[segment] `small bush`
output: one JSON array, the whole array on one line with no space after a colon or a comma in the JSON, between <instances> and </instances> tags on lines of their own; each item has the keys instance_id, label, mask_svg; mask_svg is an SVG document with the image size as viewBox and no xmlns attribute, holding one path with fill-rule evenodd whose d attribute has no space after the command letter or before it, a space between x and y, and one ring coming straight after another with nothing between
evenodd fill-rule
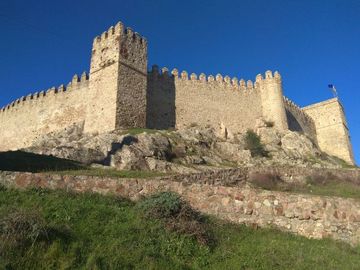
<instances>
[{"instance_id":1,"label":"small bush","mask_svg":"<svg viewBox=\"0 0 360 270\"><path fill-rule=\"evenodd\" d=\"M50 226L45 220L40 212L35 209L18 209L8 208L5 213L2 210L0 221L0 256L6 257L13 253L21 253L27 250L38 242L42 241L48 244L59 239L64 243L69 243L74 238L70 227L66 225L59 224L55 226Z\"/></svg>"},{"instance_id":2,"label":"small bush","mask_svg":"<svg viewBox=\"0 0 360 270\"><path fill-rule=\"evenodd\" d=\"M248 130L245 135L245 148L246 150L250 150L252 156L255 157L268 157L268 152L266 151L261 143L260 137L254 132L252 130Z\"/></svg>"},{"instance_id":3,"label":"small bush","mask_svg":"<svg viewBox=\"0 0 360 270\"><path fill-rule=\"evenodd\" d=\"M257 174L253 174L250 178L250 182L254 184L255 186L268 190L274 190L279 189L279 185L280 187L283 183L281 179L278 175L270 173L255 173Z\"/></svg>"},{"instance_id":4,"label":"small bush","mask_svg":"<svg viewBox=\"0 0 360 270\"><path fill-rule=\"evenodd\" d=\"M172 148L172 152L171 159L177 158L181 158L185 157L187 153L186 150L186 146L184 145L177 145L173 147Z\"/></svg>"},{"instance_id":5,"label":"small bush","mask_svg":"<svg viewBox=\"0 0 360 270\"><path fill-rule=\"evenodd\" d=\"M139 202L138 206L146 216L150 217L161 218L168 218L176 216L180 211L182 202L180 198L177 194L169 192L163 192L156 194L146 198L140 202Z\"/></svg>"},{"instance_id":6,"label":"small bush","mask_svg":"<svg viewBox=\"0 0 360 270\"><path fill-rule=\"evenodd\" d=\"M184 234L188 236L193 237L201 244L208 245L213 243L213 238L208 228L209 227L204 217L198 212L193 209L175 193L169 192L163 192L151 196L144 199L138 203L138 207L146 218L155 218L163 220L166 228L177 233Z\"/></svg>"},{"instance_id":7,"label":"small bush","mask_svg":"<svg viewBox=\"0 0 360 270\"><path fill-rule=\"evenodd\" d=\"M306 179L306 183L312 185L325 185L331 182L331 183L335 183L338 182L338 183L342 182L342 180L337 178L335 175L330 172L323 173L319 172L320 173L315 173L310 176L309 175Z\"/></svg>"},{"instance_id":8,"label":"small bush","mask_svg":"<svg viewBox=\"0 0 360 270\"><path fill-rule=\"evenodd\" d=\"M5 185L1 184L0 185L0 191L6 191L7 189Z\"/></svg>"},{"instance_id":9,"label":"small bush","mask_svg":"<svg viewBox=\"0 0 360 270\"><path fill-rule=\"evenodd\" d=\"M265 126L268 127L274 127L274 122L272 121L265 121Z\"/></svg>"},{"instance_id":10,"label":"small bush","mask_svg":"<svg viewBox=\"0 0 360 270\"><path fill-rule=\"evenodd\" d=\"M177 216L174 218L169 219L166 223L166 227L170 230L178 233L187 235L196 239L198 243L205 245L209 245L213 243L213 237L210 232L208 224L206 224L205 219L199 213L194 211L190 206L186 204L181 209Z\"/></svg>"},{"instance_id":11,"label":"small bush","mask_svg":"<svg viewBox=\"0 0 360 270\"><path fill-rule=\"evenodd\" d=\"M44 239L48 238L48 235L45 221L38 211L32 210L17 209L15 210L9 211L9 213L0 219L0 254L4 253L6 250L15 248L22 249L34 244L37 240Z\"/></svg>"}]
</instances>

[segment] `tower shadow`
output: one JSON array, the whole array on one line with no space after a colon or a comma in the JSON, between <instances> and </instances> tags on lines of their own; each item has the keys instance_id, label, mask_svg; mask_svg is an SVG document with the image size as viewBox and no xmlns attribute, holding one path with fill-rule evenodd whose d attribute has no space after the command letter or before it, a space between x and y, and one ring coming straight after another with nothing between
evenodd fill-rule
<instances>
[{"instance_id":1,"label":"tower shadow","mask_svg":"<svg viewBox=\"0 0 360 270\"><path fill-rule=\"evenodd\" d=\"M157 67L155 65L152 71L148 73L147 86L147 99L146 124L147 128L156 129L167 129L174 128L176 123L175 104L175 81L174 77L166 72L160 74Z\"/></svg>"}]
</instances>

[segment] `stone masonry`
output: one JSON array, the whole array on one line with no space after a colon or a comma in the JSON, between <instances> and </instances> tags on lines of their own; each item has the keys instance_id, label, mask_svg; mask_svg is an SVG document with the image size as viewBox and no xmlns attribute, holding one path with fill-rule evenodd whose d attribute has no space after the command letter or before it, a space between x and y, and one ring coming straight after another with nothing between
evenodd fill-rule
<instances>
[{"instance_id":1,"label":"stone masonry","mask_svg":"<svg viewBox=\"0 0 360 270\"><path fill-rule=\"evenodd\" d=\"M258 119L270 122L279 130L291 130L306 133L323 151L343 159L349 163L354 164L349 134L342 105L338 99L333 99L302 108L283 96L282 79L278 72L265 71L265 76L257 75L255 81L232 78L220 75L189 74L185 71L179 72L175 69L170 72L167 68L160 69L155 65L148 73L147 60L147 40L131 29L125 27L120 22L94 39L91 54L90 74L83 73L80 79L76 74L67 86L62 85L24 96L0 109L0 151L15 150L28 147L41 135L62 130L75 123L82 123L86 133L104 133L118 129L144 127L159 129L180 128L194 123L222 128L233 134L255 128Z\"/></svg>"},{"instance_id":2,"label":"stone masonry","mask_svg":"<svg viewBox=\"0 0 360 270\"><path fill-rule=\"evenodd\" d=\"M256 189L246 185L247 169L234 169L227 171L187 175L158 177L150 179L121 179L81 176L65 176L49 174L40 174L9 172L0 172L0 183L8 187L21 188L36 187L54 189L61 189L78 192L95 192L103 194L111 194L136 200L144 196L163 191L170 191L178 193L195 208L203 212L234 223L239 223L257 227L264 227L273 226L281 230L301 235L310 238L318 239L328 237L346 242L357 246L360 242L360 202L354 199L296 194ZM280 173L287 175L298 175L302 173L312 173L304 168L302 169L293 168L284 170L276 169ZM358 171L341 171L340 174L347 175L356 181L360 180ZM267 171L266 168L259 171ZM260 170L255 168L255 172Z\"/></svg>"}]
</instances>

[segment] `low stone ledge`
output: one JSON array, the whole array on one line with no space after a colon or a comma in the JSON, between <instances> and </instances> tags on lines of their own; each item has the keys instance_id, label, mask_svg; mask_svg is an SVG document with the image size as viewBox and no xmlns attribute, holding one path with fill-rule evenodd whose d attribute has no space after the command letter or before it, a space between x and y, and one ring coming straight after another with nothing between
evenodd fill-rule
<instances>
[{"instance_id":1,"label":"low stone ledge","mask_svg":"<svg viewBox=\"0 0 360 270\"><path fill-rule=\"evenodd\" d=\"M135 200L143 196L162 191L172 191L178 193L195 208L203 212L234 223L241 223L261 227L274 226L285 231L317 239L328 237L344 241L357 246L360 242L360 201L354 199L296 194L255 189L246 185L238 186L224 186L218 184L222 176L230 176L234 181L241 170L233 169L221 173L215 172L208 174L179 175L140 179L133 179L85 176L66 176L50 174L43 174L12 172L0 172L0 183L8 187L19 188L36 187L54 189L61 189L78 192L94 192L104 194L113 194ZM243 174L238 181L243 182L245 178ZM210 180L205 177L210 176Z\"/></svg>"}]
</instances>

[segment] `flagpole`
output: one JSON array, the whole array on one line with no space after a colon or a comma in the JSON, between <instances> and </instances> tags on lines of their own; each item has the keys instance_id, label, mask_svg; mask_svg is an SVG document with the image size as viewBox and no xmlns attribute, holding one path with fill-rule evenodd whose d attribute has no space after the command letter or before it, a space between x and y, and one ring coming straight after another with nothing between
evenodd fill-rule
<instances>
[{"instance_id":1,"label":"flagpole","mask_svg":"<svg viewBox=\"0 0 360 270\"><path fill-rule=\"evenodd\" d=\"M336 98L338 97L337 91L334 85L333 84L329 84L328 86L332 92L335 99Z\"/></svg>"}]
</instances>

